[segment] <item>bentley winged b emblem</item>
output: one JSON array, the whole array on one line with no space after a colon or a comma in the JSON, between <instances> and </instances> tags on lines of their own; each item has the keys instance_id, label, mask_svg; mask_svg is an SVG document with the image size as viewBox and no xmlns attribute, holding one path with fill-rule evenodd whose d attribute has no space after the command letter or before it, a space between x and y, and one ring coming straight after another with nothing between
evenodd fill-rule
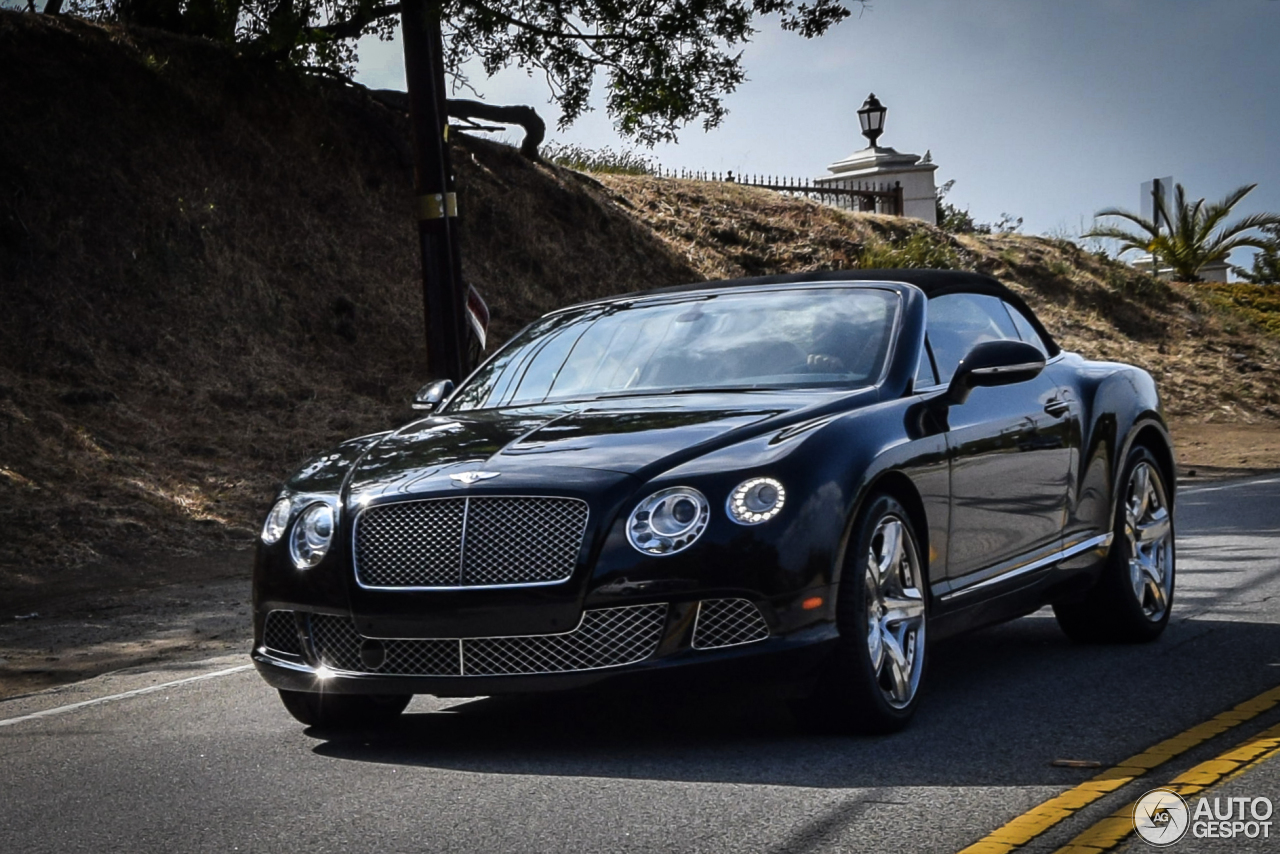
<instances>
[{"instance_id":1,"label":"bentley winged b emblem","mask_svg":"<svg viewBox=\"0 0 1280 854\"><path fill-rule=\"evenodd\" d=\"M476 470L460 473L450 474L449 478L459 484L465 486L470 486L477 482L498 477L501 473Z\"/></svg>"}]
</instances>

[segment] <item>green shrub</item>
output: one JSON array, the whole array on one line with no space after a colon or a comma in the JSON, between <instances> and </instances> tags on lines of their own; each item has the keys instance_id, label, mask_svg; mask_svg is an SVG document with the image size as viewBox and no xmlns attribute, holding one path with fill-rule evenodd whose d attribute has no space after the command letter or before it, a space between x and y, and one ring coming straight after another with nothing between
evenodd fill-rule
<instances>
[{"instance_id":1,"label":"green shrub","mask_svg":"<svg viewBox=\"0 0 1280 854\"><path fill-rule=\"evenodd\" d=\"M866 244L859 254L859 266L864 269L899 268L961 269L965 266L961 254L952 243L925 230L920 230L912 233L907 239L896 242L874 242Z\"/></svg>"},{"instance_id":2,"label":"green shrub","mask_svg":"<svg viewBox=\"0 0 1280 854\"><path fill-rule=\"evenodd\" d=\"M1227 310L1274 334L1280 335L1280 288L1272 286L1263 286L1238 282L1234 283L1204 283L1197 285L1197 289L1216 307Z\"/></svg>"}]
</instances>

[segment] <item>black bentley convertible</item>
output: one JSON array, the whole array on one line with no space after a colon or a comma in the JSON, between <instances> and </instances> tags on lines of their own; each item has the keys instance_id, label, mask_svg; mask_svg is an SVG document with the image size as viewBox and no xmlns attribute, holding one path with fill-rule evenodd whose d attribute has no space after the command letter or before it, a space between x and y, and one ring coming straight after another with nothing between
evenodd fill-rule
<instances>
[{"instance_id":1,"label":"black bentley convertible","mask_svg":"<svg viewBox=\"0 0 1280 854\"><path fill-rule=\"evenodd\" d=\"M684 677L782 685L795 696L797 715L830 728L883 732L904 725L917 706L931 642L953 633L1017 617L1050 603L1065 633L1082 641L1154 640L1168 622L1174 589L1173 456L1153 379L1138 368L1063 353L1020 297L990 278L967 273L888 270L809 274L701 284L621 296L552 312L528 326L457 387L435 382L418 394L422 417L394 431L353 439L312 460L285 484L263 527L254 576L254 663L303 723L336 726L377 724L398 716L413 695L474 696Z\"/></svg>"}]
</instances>

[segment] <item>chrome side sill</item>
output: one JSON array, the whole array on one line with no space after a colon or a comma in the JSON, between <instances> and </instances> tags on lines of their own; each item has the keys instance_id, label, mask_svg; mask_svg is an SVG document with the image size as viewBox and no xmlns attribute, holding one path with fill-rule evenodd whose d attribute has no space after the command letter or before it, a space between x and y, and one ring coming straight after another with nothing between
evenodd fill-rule
<instances>
[{"instance_id":1,"label":"chrome side sill","mask_svg":"<svg viewBox=\"0 0 1280 854\"><path fill-rule=\"evenodd\" d=\"M1114 538L1114 533L1107 533L1086 540L1060 550L1045 557L1012 569L997 576L977 582L945 594L940 598L946 600L988 587L1060 562L1090 550L1109 548Z\"/></svg>"}]
</instances>

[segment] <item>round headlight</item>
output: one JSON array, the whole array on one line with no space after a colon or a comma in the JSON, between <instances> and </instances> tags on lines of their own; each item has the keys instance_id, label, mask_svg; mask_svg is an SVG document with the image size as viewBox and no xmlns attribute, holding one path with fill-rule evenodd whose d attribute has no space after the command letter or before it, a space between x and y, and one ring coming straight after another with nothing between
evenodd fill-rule
<instances>
[{"instance_id":1,"label":"round headlight","mask_svg":"<svg viewBox=\"0 0 1280 854\"><path fill-rule=\"evenodd\" d=\"M661 556L676 553L693 544L706 528L710 515L710 505L702 493L690 487L677 487L662 490L651 495L639 504L629 517L627 525L628 538L633 547L646 554Z\"/></svg>"},{"instance_id":2,"label":"round headlight","mask_svg":"<svg viewBox=\"0 0 1280 854\"><path fill-rule=\"evenodd\" d=\"M782 484L774 478L761 477L747 480L734 489L727 502L727 512L735 522L745 525L753 525L765 522L775 517L783 508L786 498L786 492Z\"/></svg>"},{"instance_id":3,"label":"round headlight","mask_svg":"<svg viewBox=\"0 0 1280 854\"><path fill-rule=\"evenodd\" d=\"M270 511L262 529L261 538L264 543L271 545L279 541L285 532L292 507L290 499L286 497L278 500Z\"/></svg>"},{"instance_id":4,"label":"round headlight","mask_svg":"<svg viewBox=\"0 0 1280 854\"><path fill-rule=\"evenodd\" d=\"M300 569L308 569L317 565L326 554L332 541L335 527L333 509L325 503L315 503L308 507L300 516L294 526L290 543L290 551L295 565Z\"/></svg>"}]
</instances>

